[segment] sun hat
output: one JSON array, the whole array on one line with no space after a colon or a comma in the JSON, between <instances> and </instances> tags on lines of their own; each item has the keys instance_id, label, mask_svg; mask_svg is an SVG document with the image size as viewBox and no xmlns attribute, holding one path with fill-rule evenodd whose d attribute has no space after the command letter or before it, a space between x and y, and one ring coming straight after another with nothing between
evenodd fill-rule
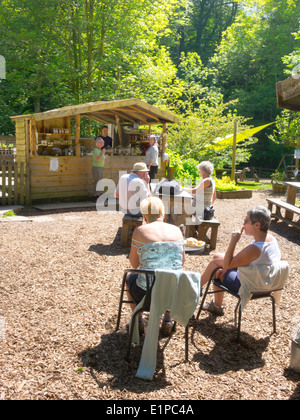
<instances>
[{"instance_id":1,"label":"sun hat","mask_svg":"<svg viewBox=\"0 0 300 420\"><path fill-rule=\"evenodd\" d=\"M149 171L146 164L142 162L139 162L135 163L133 167L132 172L145 171Z\"/></svg>"}]
</instances>

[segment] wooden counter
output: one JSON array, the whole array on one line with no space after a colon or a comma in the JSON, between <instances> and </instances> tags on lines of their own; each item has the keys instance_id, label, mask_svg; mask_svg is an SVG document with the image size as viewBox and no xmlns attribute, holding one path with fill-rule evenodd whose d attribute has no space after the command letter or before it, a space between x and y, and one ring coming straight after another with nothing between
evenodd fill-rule
<instances>
[{"instance_id":1,"label":"wooden counter","mask_svg":"<svg viewBox=\"0 0 300 420\"><path fill-rule=\"evenodd\" d=\"M93 180L91 171L92 165L92 156L85 156L81 157L71 156L63 156L59 157L47 156L30 157L31 183L31 200L36 200L78 197L91 197L93 194ZM119 156L115 155L107 157L103 174L103 178L112 179L117 186L119 178L119 171L123 171L130 172L135 162L145 162L145 156ZM165 163L159 165L161 166L157 175L158 178L165 177ZM58 167L55 171L50 170L51 159L57 159Z\"/></svg>"}]
</instances>

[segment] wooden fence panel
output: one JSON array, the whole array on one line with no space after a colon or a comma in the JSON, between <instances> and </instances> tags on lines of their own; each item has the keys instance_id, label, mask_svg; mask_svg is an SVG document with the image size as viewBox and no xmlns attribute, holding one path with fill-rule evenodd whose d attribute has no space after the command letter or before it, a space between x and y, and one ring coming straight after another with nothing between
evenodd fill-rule
<instances>
[{"instance_id":1,"label":"wooden fence panel","mask_svg":"<svg viewBox=\"0 0 300 420\"><path fill-rule=\"evenodd\" d=\"M30 198L29 194L30 188L29 182L30 178L29 167L27 163L26 168L24 162L19 163L3 162L0 168L0 178L1 182L0 197L0 205L14 205L18 204L23 205L30 204Z\"/></svg>"}]
</instances>

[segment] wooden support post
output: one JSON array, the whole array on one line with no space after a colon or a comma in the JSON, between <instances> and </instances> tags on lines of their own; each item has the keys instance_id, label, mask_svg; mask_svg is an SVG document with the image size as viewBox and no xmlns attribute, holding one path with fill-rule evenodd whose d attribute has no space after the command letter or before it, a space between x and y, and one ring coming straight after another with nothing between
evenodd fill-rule
<instances>
[{"instance_id":1,"label":"wooden support post","mask_svg":"<svg viewBox=\"0 0 300 420\"><path fill-rule=\"evenodd\" d=\"M295 173L296 173L298 174L294 177L297 179L300 179L299 176L299 158L296 157L295 162ZM300 150L300 137L298 137L297 144L297 150Z\"/></svg>"},{"instance_id":2,"label":"wooden support post","mask_svg":"<svg viewBox=\"0 0 300 420\"><path fill-rule=\"evenodd\" d=\"M25 153L26 157L26 161L28 162L30 157L30 145L31 141L30 134L30 127L31 123L29 119L28 118L25 122L25 145L26 149Z\"/></svg>"},{"instance_id":3,"label":"wooden support post","mask_svg":"<svg viewBox=\"0 0 300 420\"><path fill-rule=\"evenodd\" d=\"M80 157L80 115L76 115L75 124L75 153L76 157Z\"/></svg>"},{"instance_id":4,"label":"wooden support post","mask_svg":"<svg viewBox=\"0 0 300 420\"><path fill-rule=\"evenodd\" d=\"M29 150L30 157L36 156L36 123L34 119L35 118L31 118L30 123L30 152Z\"/></svg>"},{"instance_id":5,"label":"wooden support post","mask_svg":"<svg viewBox=\"0 0 300 420\"><path fill-rule=\"evenodd\" d=\"M71 139L71 121L70 117L66 117L65 120L65 126L68 131L67 140L70 141Z\"/></svg>"},{"instance_id":6,"label":"wooden support post","mask_svg":"<svg viewBox=\"0 0 300 420\"><path fill-rule=\"evenodd\" d=\"M288 188L287 195L287 197L286 202L290 204L295 205L296 199L297 188ZM292 220L293 218L293 212L286 210L285 215L286 218Z\"/></svg>"},{"instance_id":7,"label":"wooden support post","mask_svg":"<svg viewBox=\"0 0 300 420\"><path fill-rule=\"evenodd\" d=\"M25 166L23 162L24 167L23 171L25 174L25 194L24 203L27 205L31 205L31 169L29 163L27 162ZM22 162L21 164L21 173L22 171Z\"/></svg>"},{"instance_id":8,"label":"wooden support post","mask_svg":"<svg viewBox=\"0 0 300 420\"><path fill-rule=\"evenodd\" d=\"M114 137L115 137L114 125L112 124L108 124L108 137L109 135L112 139L112 148L116 147L114 145L115 141Z\"/></svg>"},{"instance_id":9,"label":"wooden support post","mask_svg":"<svg viewBox=\"0 0 300 420\"><path fill-rule=\"evenodd\" d=\"M167 144L167 125L165 122L163 125L162 143L162 163L163 161L163 157L166 152Z\"/></svg>"},{"instance_id":10,"label":"wooden support post","mask_svg":"<svg viewBox=\"0 0 300 420\"><path fill-rule=\"evenodd\" d=\"M116 118L117 127L118 131L118 134L120 146L122 146L123 145L122 132L121 128L120 119L117 115L115 118Z\"/></svg>"}]
</instances>

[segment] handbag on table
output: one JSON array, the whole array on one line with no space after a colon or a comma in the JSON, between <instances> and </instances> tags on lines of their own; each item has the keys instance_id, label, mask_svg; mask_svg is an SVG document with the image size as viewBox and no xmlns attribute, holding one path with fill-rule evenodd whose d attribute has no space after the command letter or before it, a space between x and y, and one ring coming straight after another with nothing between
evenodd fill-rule
<instances>
[{"instance_id":1,"label":"handbag on table","mask_svg":"<svg viewBox=\"0 0 300 420\"><path fill-rule=\"evenodd\" d=\"M210 206L205 208L204 211L204 220L212 220L214 217L214 210L212 205Z\"/></svg>"}]
</instances>

